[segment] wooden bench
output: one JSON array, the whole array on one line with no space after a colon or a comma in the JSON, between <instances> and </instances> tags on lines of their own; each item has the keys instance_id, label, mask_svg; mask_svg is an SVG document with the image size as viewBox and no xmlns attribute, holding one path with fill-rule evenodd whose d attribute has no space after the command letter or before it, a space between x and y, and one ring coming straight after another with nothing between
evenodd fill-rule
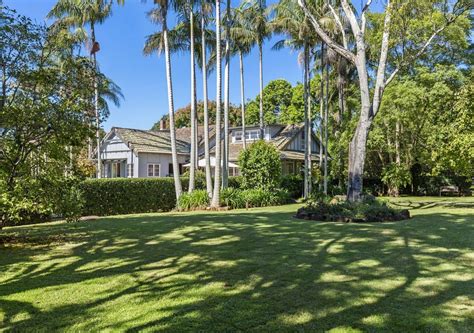
<instances>
[{"instance_id":1,"label":"wooden bench","mask_svg":"<svg viewBox=\"0 0 474 333\"><path fill-rule=\"evenodd\" d=\"M440 195L441 197L443 193L446 194L457 194L459 197L460 193L459 188L458 186L451 185L449 186L444 186L440 187L439 197Z\"/></svg>"}]
</instances>

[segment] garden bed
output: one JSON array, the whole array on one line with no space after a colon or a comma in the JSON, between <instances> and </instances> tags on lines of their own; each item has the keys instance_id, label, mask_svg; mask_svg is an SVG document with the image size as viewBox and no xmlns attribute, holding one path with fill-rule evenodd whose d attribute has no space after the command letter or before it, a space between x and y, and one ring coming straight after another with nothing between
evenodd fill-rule
<instances>
[{"instance_id":1,"label":"garden bed","mask_svg":"<svg viewBox=\"0 0 474 333\"><path fill-rule=\"evenodd\" d=\"M336 199L322 198L309 200L305 206L297 210L295 218L308 220L336 222L343 222L347 223L352 222L358 223L371 222L386 222L406 220L410 218L410 212L406 209L397 209L390 207L387 203L371 198L367 198L360 202L353 203Z\"/></svg>"}]
</instances>

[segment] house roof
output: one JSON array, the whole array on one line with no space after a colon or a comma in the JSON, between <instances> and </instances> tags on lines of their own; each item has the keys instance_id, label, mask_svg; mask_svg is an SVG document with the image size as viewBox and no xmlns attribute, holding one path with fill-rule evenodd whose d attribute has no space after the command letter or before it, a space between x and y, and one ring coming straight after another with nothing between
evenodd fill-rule
<instances>
[{"instance_id":1,"label":"house roof","mask_svg":"<svg viewBox=\"0 0 474 333\"><path fill-rule=\"evenodd\" d=\"M113 127L112 131L117 135L134 150L139 153L171 153L171 143L169 131L151 131L127 128ZM189 154L190 150L189 143L180 139L177 134L176 146L178 154Z\"/></svg>"},{"instance_id":2,"label":"house roof","mask_svg":"<svg viewBox=\"0 0 474 333\"><path fill-rule=\"evenodd\" d=\"M285 149L292 140L304 127L304 122L299 124L289 125L269 125L269 127L275 127L279 129L277 133L269 140L266 142L272 143L278 150L282 152L281 157L283 159L287 159L304 160L304 153L295 151L285 151ZM230 130L229 135L229 161L237 161L241 150L243 146L242 143L232 143L232 134ZM258 126L248 126L245 130L249 130L259 128ZM312 154L312 160L319 160L319 156L316 154ZM215 154L215 145L211 149L211 153ZM235 129L241 129L239 128L232 128Z\"/></svg>"},{"instance_id":3,"label":"house roof","mask_svg":"<svg viewBox=\"0 0 474 333\"><path fill-rule=\"evenodd\" d=\"M184 127L182 128L176 128L175 132L177 140L180 140L184 142L191 143L191 128L189 127ZM200 125L197 129L198 133L198 144L202 143L204 139L204 126ZM215 133L215 125L209 125L209 137L212 137ZM169 129L165 129L165 130L154 131L154 132L161 133L167 133L169 136Z\"/></svg>"}]
</instances>

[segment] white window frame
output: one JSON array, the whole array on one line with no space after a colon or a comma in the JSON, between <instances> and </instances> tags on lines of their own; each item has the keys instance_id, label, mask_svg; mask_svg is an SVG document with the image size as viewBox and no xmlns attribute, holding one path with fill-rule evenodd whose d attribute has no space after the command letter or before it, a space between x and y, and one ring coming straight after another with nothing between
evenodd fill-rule
<instances>
[{"instance_id":1,"label":"white window frame","mask_svg":"<svg viewBox=\"0 0 474 333\"><path fill-rule=\"evenodd\" d=\"M161 165L158 163L148 163L147 166L147 177L160 177ZM150 175L150 167L152 167L152 175Z\"/></svg>"}]
</instances>

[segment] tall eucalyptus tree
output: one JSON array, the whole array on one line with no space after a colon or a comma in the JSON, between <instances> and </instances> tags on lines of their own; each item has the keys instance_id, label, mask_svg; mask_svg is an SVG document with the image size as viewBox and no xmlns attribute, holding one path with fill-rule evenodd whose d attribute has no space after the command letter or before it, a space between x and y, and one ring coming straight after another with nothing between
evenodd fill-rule
<instances>
[{"instance_id":1,"label":"tall eucalyptus tree","mask_svg":"<svg viewBox=\"0 0 474 333\"><path fill-rule=\"evenodd\" d=\"M388 57L390 52L389 44L391 35L392 22L392 15L402 9L404 2L387 0L383 12L384 16L377 67L374 71L373 90L370 83L369 76L372 72L370 67L368 51L374 49L368 47L367 30L367 14L373 1L367 0L359 14L355 12L351 3L347 0L340 0L340 8L350 25L352 34L355 40L354 47L340 43L329 35L320 25L315 14L308 5L306 0L298 0L299 4L309 18L317 35L332 49L342 57L355 66L358 73L361 107L358 123L349 146L349 173L347 196L349 201L359 201L362 197L362 179L364 172L367 142L372 123L380 108L381 103L385 88L393 81L399 71L409 63L417 60L446 28L462 16L474 9L474 5L471 0L459 0L433 1L415 13L418 20L422 9L427 10L427 17L439 16L441 19L433 23L431 31L417 31L424 36L420 39L417 33L404 33L400 41L401 48L393 48L402 53L397 62L394 66L387 66ZM419 27L408 24L406 29L411 30ZM339 14L334 10L336 21L341 21ZM407 17L405 20L416 19Z\"/></svg>"}]
</instances>

